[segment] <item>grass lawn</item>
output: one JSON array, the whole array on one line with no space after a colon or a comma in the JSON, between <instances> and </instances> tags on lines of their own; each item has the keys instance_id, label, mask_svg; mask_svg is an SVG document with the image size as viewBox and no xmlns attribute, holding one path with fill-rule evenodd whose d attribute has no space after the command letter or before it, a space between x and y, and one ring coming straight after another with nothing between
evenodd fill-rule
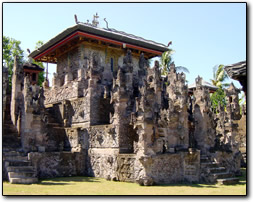
<instances>
[{"instance_id":1,"label":"grass lawn","mask_svg":"<svg viewBox=\"0 0 253 202\"><path fill-rule=\"evenodd\" d=\"M3 182L3 195L246 195L246 170L242 168L243 175L240 179L240 184L234 185L218 185L196 184L187 185L185 184L168 185L152 186L147 187L143 186L133 183L119 182L107 181L105 179L89 177L70 177L58 178L42 180L37 184L27 185L11 184L7 182Z\"/></svg>"}]
</instances>

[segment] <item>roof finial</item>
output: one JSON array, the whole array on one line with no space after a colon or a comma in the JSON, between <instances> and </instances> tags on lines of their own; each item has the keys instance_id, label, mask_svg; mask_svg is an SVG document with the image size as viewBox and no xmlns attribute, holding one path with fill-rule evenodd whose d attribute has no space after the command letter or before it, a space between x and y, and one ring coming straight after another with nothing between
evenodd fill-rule
<instances>
[{"instance_id":1,"label":"roof finial","mask_svg":"<svg viewBox=\"0 0 253 202\"><path fill-rule=\"evenodd\" d=\"M74 15L76 24L80 23L79 22L76 14Z\"/></svg>"},{"instance_id":2,"label":"roof finial","mask_svg":"<svg viewBox=\"0 0 253 202\"><path fill-rule=\"evenodd\" d=\"M99 23L98 19L99 17L97 13L95 13L97 14L93 16L93 18L92 25L96 27L97 27L97 26Z\"/></svg>"},{"instance_id":3,"label":"roof finial","mask_svg":"<svg viewBox=\"0 0 253 202\"><path fill-rule=\"evenodd\" d=\"M109 29L108 25L108 21L107 23L106 18L104 18L105 23L106 21L106 25L107 29Z\"/></svg>"}]
</instances>

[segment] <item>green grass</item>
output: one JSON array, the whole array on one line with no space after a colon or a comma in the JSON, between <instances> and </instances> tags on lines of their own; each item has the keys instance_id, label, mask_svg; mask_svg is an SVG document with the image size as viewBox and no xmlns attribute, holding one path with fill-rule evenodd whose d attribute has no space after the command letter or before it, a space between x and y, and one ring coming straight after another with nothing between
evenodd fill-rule
<instances>
[{"instance_id":1,"label":"green grass","mask_svg":"<svg viewBox=\"0 0 253 202\"><path fill-rule=\"evenodd\" d=\"M242 168L243 175L240 179L240 184L234 185L218 185L196 184L187 185L185 184L168 185L152 186L147 187L143 186L133 183L119 182L107 181L105 179L88 177L69 177L41 180L38 184L26 185L11 184L7 182L3 182L3 195L246 195L246 170Z\"/></svg>"}]
</instances>

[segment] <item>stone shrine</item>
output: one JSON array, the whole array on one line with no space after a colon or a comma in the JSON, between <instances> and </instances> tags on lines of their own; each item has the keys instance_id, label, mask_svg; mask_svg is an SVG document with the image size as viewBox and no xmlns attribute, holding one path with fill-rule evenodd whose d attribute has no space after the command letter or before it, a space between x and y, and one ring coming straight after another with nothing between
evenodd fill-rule
<instances>
[{"instance_id":1,"label":"stone shrine","mask_svg":"<svg viewBox=\"0 0 253 202\"><path fill-rule=\"evenodd\" d=\"M77 21L76 25L65 30L36 50L29 55L36 61L58 64L50 87L45 83L42 88L31 82L16 61L13 68L12 91L8 104L8 96L5 92L3 97L4 121L3 152L4 170L3 177L13 183L36 183L37 179L78 175L100 177L108 180L136 182L142 185L147 185L184 182L191 183L207 182L234 183L238 182L238 178L233 177L240 172L240 154L235 140L236 126L233 122L239 118L238 92L233 85L226 92L228 99L227 111L219 114L218 123L210 107L211 103L208 91L202 86L200 77L196 79L197 87L189 97L185 74L176 72L174 63L165 78L161 73L158 61L154 62L154 67L149 67L148 59L158 56L169 49L165 45L110 28L99 28L96 23L82 23ZM217 146L216 140L220 133L216 128L217 123L223 126L221 146ZM3 85L4 93L8 86Z\"/></svg>"}]
</instances>

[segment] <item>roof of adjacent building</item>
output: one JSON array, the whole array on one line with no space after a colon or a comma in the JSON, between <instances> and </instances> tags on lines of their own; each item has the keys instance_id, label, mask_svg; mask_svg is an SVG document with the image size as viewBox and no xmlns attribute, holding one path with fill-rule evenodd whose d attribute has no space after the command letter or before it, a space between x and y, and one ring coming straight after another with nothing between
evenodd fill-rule
<instances>
[{"instance_id":1,"label":"roof of adjacent building","mask_svg":"<svg viewBox=\"0 0 253 202\"><path fill-rule=\"evenodd\" d=\"M225 66L224 68L229 76L230 77L233 79L237 80L240 77L245 77L246 75L246 61L243 61L233 64Z\"/></svg>"},{"instance_id":2,"label":"roof of adjacent building","mask_svg":"<svg viewBox=\"0 0 253 202\"><path fill-rule=\"evenodd\" d=\"M38 65L33 63L26 63L23 65L23 69L26 69L38 71L44 71L44 69Z\"/></svg>"},{"instance_id":3,"label":"roof of adjacent building","mask_svg":"<svg viewBox=\"0 0 253 202\"><path fill-rule=\"evenodd\" d=\"M217 91L216 90L219 88L215 86L210 83L203 80L202 81L202 86L203 86L211 90ZM196 83L197 82L193 83L189 85L188 84L188 89L191 90L196 88Z\"/></svg>"},{"instance_id":4,"label":"roof of adjacent building","mask_svg":"<svg viewBox=\"0 0 253 202\"><path fill-rule=\"evenodd\" d=\"M79 23L69 28L68 28L53 38L43 45L38 49L32 52L29 56L30 57L34 58L48 49L77 31L95 35L101 37L113 40L120 42L129 44L161 52L164 52L170 49L162 43L153 42L155 41L145 39L141 37L126 33L126 32L115 30L117 29L105 28L101 28L90 25L92 24L84 23Z\"/></svg>"}]
</instances>

